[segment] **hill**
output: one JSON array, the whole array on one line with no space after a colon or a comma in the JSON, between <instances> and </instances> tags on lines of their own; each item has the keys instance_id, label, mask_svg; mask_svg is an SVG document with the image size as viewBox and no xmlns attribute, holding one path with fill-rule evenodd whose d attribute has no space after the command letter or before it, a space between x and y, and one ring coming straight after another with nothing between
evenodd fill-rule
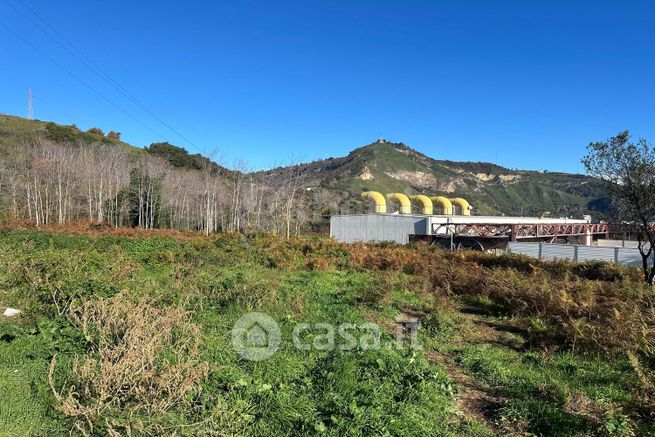
<instances>
[{"instance_id":1,"label":"hill","mask_svg":"<svg viewBox=\"0 0 655 437\"><path fill-rule=\"evenodd\" d=\"M6 153L11 149L23 143L28 142L40 137L56 142L81 142L85 143L100 142L108 144L113 144L135 152L141 151L142 149L132 146L122 141L118 138L114 138L106 136L99 131L93 132L93 128L86 132L81 130L75 125L62 125L51 122L36 120L31 120L20 117L4 114L0 114L0 153Z\"/></svg>"},{"instance_id":2,"label":"hill","mask_svg":"<svg viewBox=\"0 0 655 437\"><path fill-rule=\"evenodd\" d=\"M359 195L362 191L420 193L468 198L474 209L473 214L537 215L547 211L559 216L579 216L590 213L596 218L603 218L611 207L600 181L587 176L560 173L514 170L483 162L457 162L433 159L405 145L382 140L356 149L344 156L252 173L226 169L207 158L166 142L158 142L144 148L135 147L120 140L120 134L105 135L98 127L83 131L76 127L0 114L0 204L0 219L35 221L40 224L64 223L77 220L108 221L117 226L157 227L212 231L219 230L297 234L304 230L324 230L329 214L368 211L370 206L362 201Z\"/></svg>"},{"instance_id":3,"label":"hill","mask_svg":"<svg viewBox=\"0 0 655 437\"><path fill-rule=\"evenodd\" d=\"M94 127L85 132L74 125L64 125L0 114L0 221L30 221L39 225L64 224L73 221L89 221L107 224L145 228L166 228L213 231L220 230L242 230L241 217L246 212L234 208L230 201L239 187L234 180L244 176L238 173L229 171L207 158L168 143L156 143L144 148L135 147L120 140L120 133L111 130L106 135L101 129Z\"/></svg>"},{"instance_id":4,"label":"hill","mask_svg":"<svg viewBox=\"0 0 655 437\"><path fill-rule=\"evenodd\" d=\"M353 202L356 209L366 208L359 203L358 193L369 190L384 192L402 192L408 194L427 194L467 198L474 208L473 214L533 215L548 211L558 215L606 214L610 205L601 182L591 177L565 173L512 170L487 162L458 162L433 159L401 143L393 143L382 140L356 149L344 157L325 159L296 166L296 171L302 174L313 191L321 196L333 199L333 208L337 208L347 200ZM276 168L263 173L270 175L287 172L288 168Z\"/></svg>"},{"instance_id":5,"label":"hill","mask_svg":"<svg viewBox=\"0 0 655 437\"><path fill-rule=\"evenodd\" d=\"M117 138L105 134L98 128L92 128L87 131L82 131L75 125L63 125L37 120L31 120L15 116L0 114L0 151L5 153L23 143L33 141L38 138L42 138L59 143L84 143L88 144L100 142L104 144L117 146L138 155L146 153L163 158L173 167L200 170L211 168L216 171L228 171L223 167L219 166L209 159L199 154L191 154L185 149L166 142L154 143L143 149L129 144L120 140L120 133Z\"/></svg>"}]
</instances>

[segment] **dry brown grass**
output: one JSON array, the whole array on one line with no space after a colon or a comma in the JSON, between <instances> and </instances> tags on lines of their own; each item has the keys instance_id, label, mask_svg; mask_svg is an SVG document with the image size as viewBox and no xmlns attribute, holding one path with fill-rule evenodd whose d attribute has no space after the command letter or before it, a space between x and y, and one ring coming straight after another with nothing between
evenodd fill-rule
<instances>
[{"instance_id":1,"label":"dry brown grass","mask_svg":"<svg viewBox=\"0 0 655 437\"><path fill-rule=\"evenodd\" d=\"M73 383L61 388L54 380L56 357L52 361L50 369L50 383L63 413L73 419L75 430L85 435L99 432L120 436L120 430L129 435L134 431L159 434L155 418L175 408L188 407L191 395L200 391L200 383L208 371L208 364L198 361L199 327L187 321L189 315L180 308L158 307L150 297L142 297L136 302L123 292L111 298L89 300L71 312L70 317L90 343L90 351L82 356L76 356L72 365Z\"/></svg>"},{"instance_id":2,"label":"dry brown grass","mask_svg":"<svg viewBox=\"0 0 655 437\"><path fill-rule=\"evenodd\" d=\"M203 233L198 231L191 231L164 229L143 229L124 227L115 227L109 224L81 220L66 223L62 225L54 224L37 226L35 222L29 221L13 221L0 223L0 229L23 230L32 230L36 229L55 233L74 234L88 236L106 236L123 237L136 239L154 237L163 237L172 238L179 241L185 241L194 239L203 236Z\"/></svg>"},{"instance_id":3,"label":"dry brown grass","mask_svg":"<svg viewBox=\"0 0 655 437\"><path fill-rule=\"evenodd\" d=\"M417 247L383 246L357 244L350 247L350 263L352 267L369 270L402 272L427 278L435 293L488 298L499 308L513 316L539 319L545 328L534 335L533 341L560 343L562 339L572 348L608 352L636 352L650 354L655 353L655 291L643 285L636 270L609 264L548 263L522 257L498 256L471 252L449 253L423 245Z\"/></svg>"}]
</instances>

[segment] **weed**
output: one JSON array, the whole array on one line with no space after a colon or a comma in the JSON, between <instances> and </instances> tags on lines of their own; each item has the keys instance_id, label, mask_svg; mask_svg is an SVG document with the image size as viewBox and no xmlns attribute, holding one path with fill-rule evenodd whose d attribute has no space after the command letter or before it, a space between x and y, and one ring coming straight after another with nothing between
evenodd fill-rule
<instances>
[{"instance_id":1,"label":"weed","mask_svg":"<svg viewBox=\"0 0 655 437\"><path fill-rule=\"evenodd\" d=\"M92 299L73 309L71 317L89 343L91 349L85 355L75 355L72 366L72 381L65 383L57 383L54 377L57 359L53 358L50 368L50 384L64 414L74 419L74 428L86 435L101 429L112 435L119 435L119 430L123 430L130 434L133 429L150 434L158 429L156 419L174 408L188 407L200 389L199 383L207 373L208 365L198 361L198 327L185 321L186 315L182 310L174 308L158 308L150 298L144 297L134 302L123 292L107 300L100 298Z\"/></svg>"}]
</instances>

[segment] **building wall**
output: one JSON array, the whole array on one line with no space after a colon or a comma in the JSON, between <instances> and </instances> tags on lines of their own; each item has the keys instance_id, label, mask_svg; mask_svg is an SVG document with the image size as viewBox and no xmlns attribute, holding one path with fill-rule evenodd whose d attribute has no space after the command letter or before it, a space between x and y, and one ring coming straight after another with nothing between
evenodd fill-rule
<instances>
[{"instance_id":1,"label":"building wall","mask_svg":"<svg viewBox=\"0 0 655 437\"><path fill-rule=\"evenodd\" d=\"M358 241L365 242L376 242L389 241L404 244L409 243L409 234L418 235L425 235L427 230L426 216L383 214L366 214L364 215L354 215L332 216L330 220L330 236L340 242L353 243Z\"/></svg>"}]
</instances>

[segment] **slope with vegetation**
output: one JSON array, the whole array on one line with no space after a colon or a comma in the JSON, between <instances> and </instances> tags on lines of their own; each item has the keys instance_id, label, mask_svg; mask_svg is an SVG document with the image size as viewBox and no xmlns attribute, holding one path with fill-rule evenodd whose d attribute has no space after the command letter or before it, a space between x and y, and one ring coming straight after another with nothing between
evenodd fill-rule
<instances>
[{"instance_id":1,"label":"slope with vegetation","mask_svg":"<svg viewBox=\"0 0 655 437\"><path fill-rule=\"evenodd\" d=\"M330 215L339 212L365 212L370 207L359 198L360 191L402 192L464 197L472 203L475 214L537 215L549 210L553 215L581 216L590 212L599 218L609 213L610 204L599 181L588 176L513 170L488 163L437 161L402 144L380 141L354 150L348 156L253 173L227 169L207 158L166 142L155 143L143 149L133 147L121 141L116 131L105 136L100 128L91 128L86 133L73 126L66 126L9 116L0 117L0 220L30 220L38 224L63 223L82 219L121 226L216 231L260 232L290 235L309 230L324 230Z\"/></svg>"},{"instance_id":2,"label":"slope with vegetation","mask_svg":"<svg viewBox=\"0 0 655 437\"><path fill-rule=\"evenodd\" d=\"M252 175L226 169L207 158L168 143L156 143L144 149L133 147L120 141L116 135L106 136L97 127L84 132L73 126L65 126L8 116L0 116L0 221L28 220L40 225L85 220L116 226L131 226L143 228L168 228L204 231L210 233L218 230L281 233L296 232L309 221L310 212L299 200L300 182L291 174L273 181L257 179Z\"/></svg>"},{"instance_id":3,"label":"slope with vegetation","mask_svg":"<svg viewBox=\"0 0 655 437\"><path fill-rule=\"evenodd\" d=\"M609 211L610 203L603 185L597 179L585 176L562 173L514 170L483 162L457 162L433 159L401 143L393 143L382 140L354 150L348 156L317 161L297 166L315 192L334 199L331 205L332 209L344 209L344 204L351 202L346 206L360 212L366 209L355 199L361 191L399 192L415 194L443 195L449 197L465 197L475 207L474 214L537 215L545 211L560 215L605 214ZM265 172L274 175L279 171L287 171L286 167Z\"/></svg>"},{"instance_id":4,"label":"slope with vegetation","mask_svg":"<svg viewBox=\"0 0 655 437\"><path fill-rule=\"evenodd\" d=\"M124 148L138 150L140 150L125 143L120 140L120 133L111 130L106 136L100 128L91 128L85 132L81 130L75 125L61 125L51 122L47 122L36 120L31 120L14 116L0 114L0 153L5 154L13 150L19 145L32 141L36 138L44 138L56 142L81 142L88 143L99 142L110 144L119 145Z\"/></svg>"},{"instance_id":5,"label":"slope with vegetation","mask_svg":"<svg viewBox=\"0 0 655 437\"><path fill-rule=\"evenodd\" d=\"M91 227L53 232L27 228L0 230L0 305L23 309L22 318L0 320L0 430L9 435L63 435L69 432L99 435L509 435L652 435L655 410L655 367L654 363L655 293L643 285L638 271L611 264L546 263L520 257L446 252L428 246L342 245L321 239L286 240L221 234L209 237L167 231L105 230ZM393 338L395 319L418 317L420 350L407 348L300 350L293 347L291 332L297 323L376 323L382 327L382 345ZM240 316L253 310L267 313L281 324L281 349L266 361L254 362L241 359L231 346L231 327Z\"/></svg>"}]
</instances>

